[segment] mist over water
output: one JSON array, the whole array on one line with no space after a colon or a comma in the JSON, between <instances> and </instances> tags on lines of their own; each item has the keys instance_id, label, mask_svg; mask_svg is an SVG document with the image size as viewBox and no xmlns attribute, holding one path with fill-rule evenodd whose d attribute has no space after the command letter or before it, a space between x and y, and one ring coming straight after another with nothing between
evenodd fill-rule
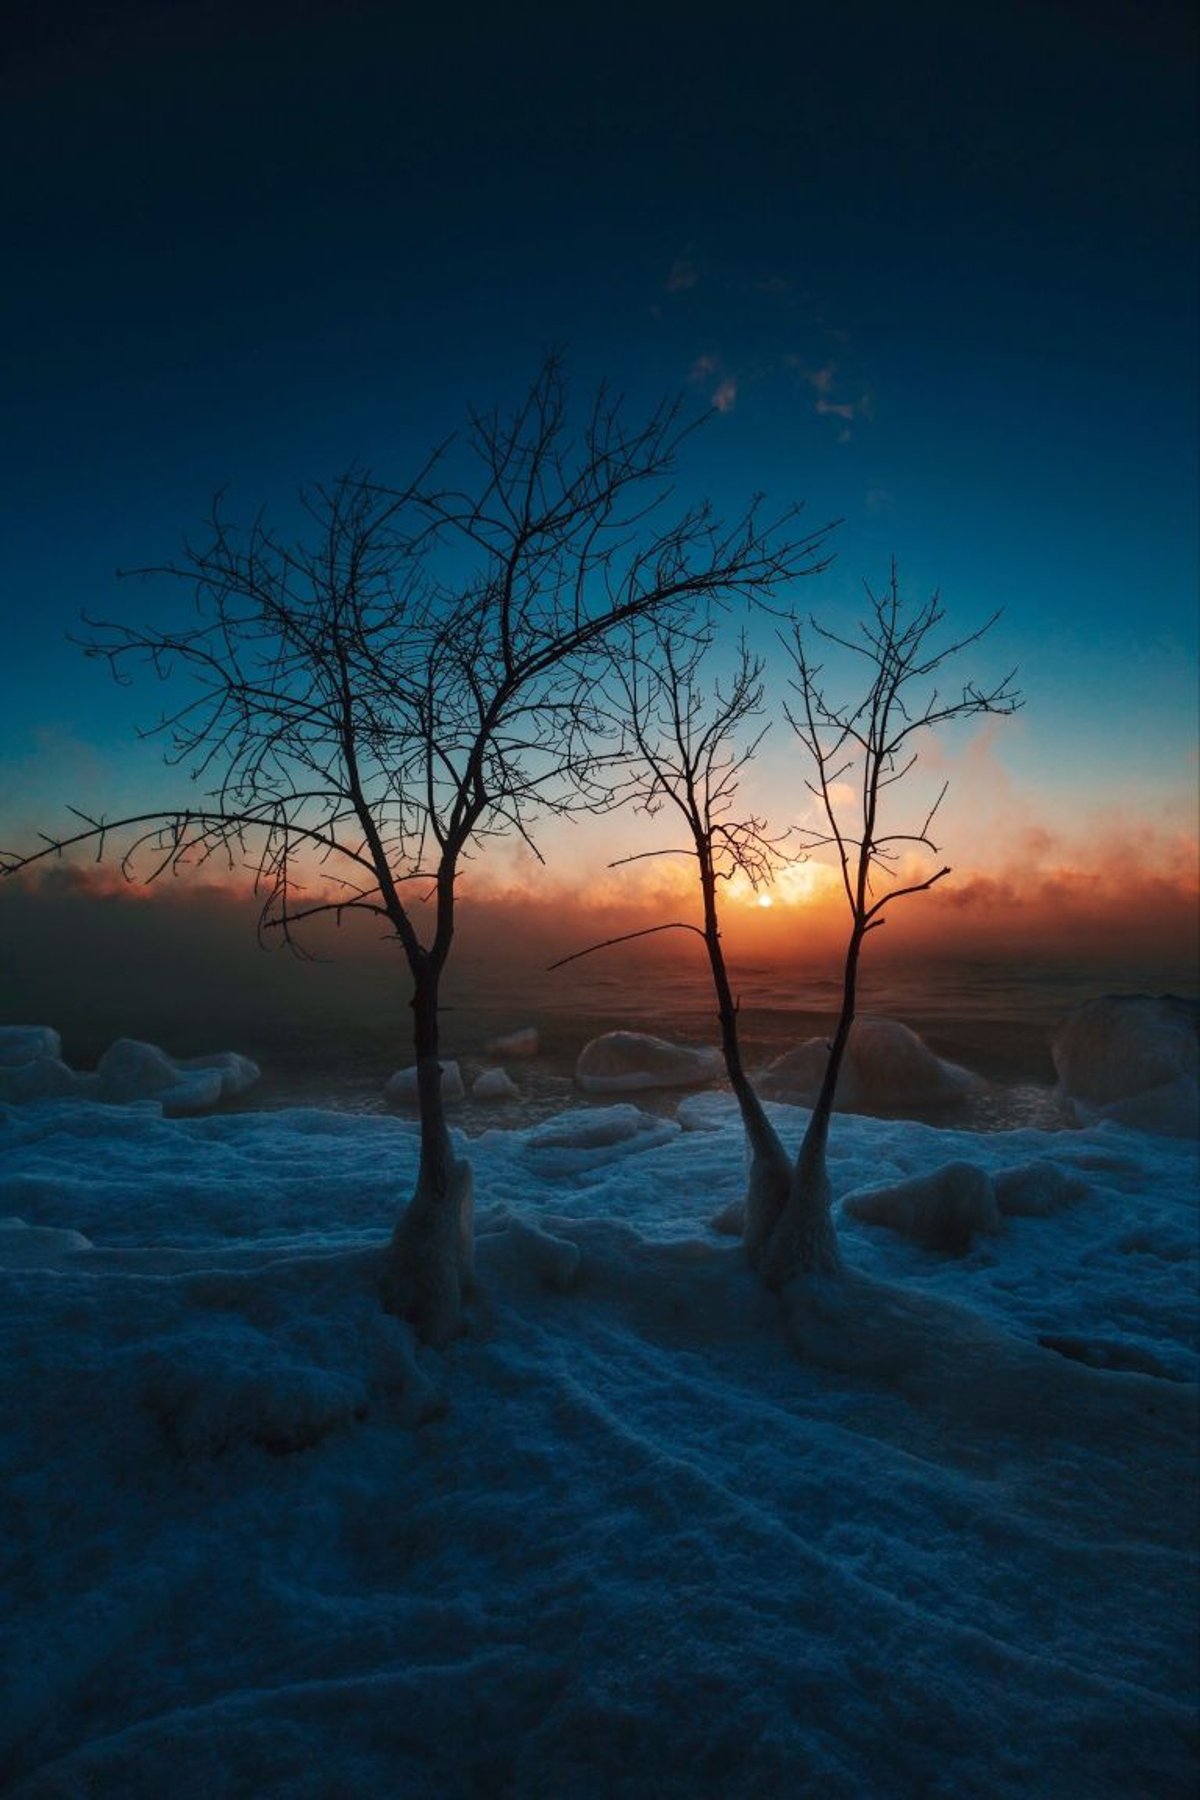
<instances>
[{"instance_id":1,"label":"mist over water","mask_svg":"<svg viewBox=\"0 0 1200 1800\"><path fill-rule=\"evenodd\" d=\"M380 1112L384 1081L412 1061L407 976L399 945L359 928L330 936L327 958L309 962L255 946L252 910L217 893L166 901L97 894L69 879L33 893L0 889L0 1023L54 1025L71 1066L89 1069L117 1036L145 1039L180 1057L233 1048L256 1059L264 1077L240 1104L253 1109L301 1104ZM702 948L686 933L626 943L550 969L553 959L605 933L548 915L515 931L508 915L482 915L456 945L443 988L442 1053L459 1061L467 1087L480 1070L504 1063L520 1090L520 1100L455 1106L453 1121L472 1133L492 1125L515 1126L586 1101L571 1079L578 1055L591 1037L620 1027L690 1044L718 1043L715 1001ZM1060 1125L1050 1044L1057 1025L1078 1003L1103 993L1197 993L1196 957L1156 953L1147 934L1131 934L1120 955L930 956L882 940L867 943L860 969L858 1013L897 1020L919 1033L935 1053L976 1073L989 1085L945 1122L985 1129L1021 1123ZM841 966L838 954L793 961L733 954L730 966L750 1072L833 1026L840 998ZM539 1032L537 1058L507 1061L489 1048L492 1038L532 1024ZM643 1108L674 1111L679 1090L646 1091L633 1096Z\"/></svg>"}]
</instances>

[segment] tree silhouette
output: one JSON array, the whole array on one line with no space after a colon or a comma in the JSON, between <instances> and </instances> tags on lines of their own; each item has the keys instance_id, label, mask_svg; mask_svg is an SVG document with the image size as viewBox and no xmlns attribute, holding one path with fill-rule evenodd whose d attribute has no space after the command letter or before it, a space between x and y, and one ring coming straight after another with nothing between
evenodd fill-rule
<instances>
[{"instance_id":1,"label":"tree silhouette","mask_svg":"<svg viewBox=\"0 0 1200 1800\"><path fill-rule=\"evenodd\" d=\"M139 574L169 577L192 591L192 621L166 628L89 622L85 647L125 682L141 666L185 691L153 729L199 793L195 803L111 820L77 811L79 828L0 862L6 874L85 843L104 855L114 833L125 875L143 881L216 857L252 870L261 902L259 929L301 951L313 920L360 911L378 917L403 949L410 983L421 1134L416 1188L400 1216L380 1272L384 1303L433 1343L458 1331L473 1278L471 1169L454 1155L442 1103L438 999L455 932L458 876L471 847L489 835L516 833L529 843L538 816L609 805L622 752L599 694L611 634L640 619L684 619L735 599L765 600L813 564L820 535L795 535L796 508L767 521L757 500L728 524L706 502L674 510L670 478L691 426L672 403L631 424L621 401L602 388L579 427L572 428L561 362L550 357L514 414L473 414L463 443L443 446L402 490L355 472L305 492L306 539L288 542L260 516L240 529L217 499L203 544L187 544L180 560Z\"/></svg>"},{"instance_id":2,"label":"tree silhouette","mask_svg":"<svg viewBox=\"0 0 1200 1800\"><path fill-rule=\"evenodd\" d=\"M871 608L856 637L843 637L810 620L810 636L841 648L866 663L866 684L857 700L843 704L829 697L801 626L794 624L788 643L798 704L788 709L788 718L816 773L805 784L819 803L826 824L806 834L809 848L832 848L852 921L843 966L841 1007L820 1089L794 1165L785 1204L764 1238L759 1265L769 1286L780 1287L799 1273L834 1273L841 1266L832 1219L826 1151L836 1088L855 1015L859 961L866 935L884 925L887 909L899 900L926 892L951 873L949 866L929 866L940 853L931 833L948 784L909 829L898 828L885 817L890 791L912 773L920 757L920 735L947 723L983 714L1012 714L1023 703L1012 684L1015 670L987 689L969 680L949 695L938 685L946 666L980 641L996 622L997 613L968 635L948 641L941 632L946 615L937 595L913 609L902 600L894 561L882 596L866 589Z\"/></svg>"},{"instance_id":3,"label":"tree silhouette","mask_svg":"<svg viewBox=\"0 0 1200 1800\"><path fill-rule=\"evenodd\" d=\"M670 929L690 931L702 939L712 979L726 1072L739 1109L750 1157L742 1236L752 1263L783 1209L789 1189L791 1162L746 1072L740 1041L739 1010L724 951L720 902L721 887L740 874L756 889L767 884L799 850L788 851L789 834L773 835L764 819L739 807L740 781L770 726L760 723L764 710L764 659L751 651L743 635L726 676L714 673L717 622L711 617L700 630L661 616L638 623L615 644L611 682L615 719L626 732L636 755L623 798L650 817L666 814L686 840L614 860L613 867L655 857L684 856L693 862L701 897L702 925L679 920L624 934L559 960L555 968L602 948ZM827 563L813 560L806 573L818 573Z\"/></svg>"}]
</instances>

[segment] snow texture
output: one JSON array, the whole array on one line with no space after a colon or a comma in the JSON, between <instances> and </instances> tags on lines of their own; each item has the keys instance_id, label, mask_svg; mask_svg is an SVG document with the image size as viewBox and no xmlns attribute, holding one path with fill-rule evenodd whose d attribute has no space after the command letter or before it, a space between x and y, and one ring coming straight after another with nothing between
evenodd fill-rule
<instances>
[{"instance_id":1,"label":"snow texture","mask_svg":"<svg viewBox=\"0 0 1200 1800\"><path fill-rule=\"evenodd\" d=\"M0 1027L0 1101L10 1104L53 1099L79 1098L116 1106L154 1100L167 1116L183 1116L212 1110L224 1100L242 1094L259 1081L260 1069L250 1059L230 1051L179 1060L155 1045L127 1038L116 1040L102 1056L94 1072L72 1070L62 1059L59 1033L48 1027Z\"/></svg>"},{"instance_id":2,"label":"snow texture","mask_svg":"<svg viewBox=\"0 0 1200 1800\"><path fill-rule=\"evenodd\" d=\"M861 1016L852 1025L834 1099L837 1109L847 1111L884 1111L904 1107L938 1107L961 1100L977 1083L969 1071L936 1057L916 1032L898 1021ZM810 1104L816 1099L828 1061L829 1041L814 1037L772 1062L759 1083L765 1096L794 1104Z\"/></svg>"},{"instance_id":3,"label":"snow texture","mask_svg":"<svg viewBox=\"0 0 1200 1800\"><path fill-rule=\"evenodd\" d=\"M1052 1052L1062 1094L1082 1122L1106 1117L1150 1132L1193 1137L1200 1135L1200 1003L1174 996L1104 995L1075 1007L1054 1038Z\"/></svg>"},{"instance_id":4,"label":"snow texture","mask_svg":"<svg viewBox=\"0 0 1200 1800\"><path fill-rule=\"evenodd\" d=\"M5 1495L0 1761L12 1800L245 1800L251 1796L511 1796L515 1800L773 1800L819 1794L823 1800L1185 1800L1195 1786L1197 1215L1195 1146L1105 1122L1076 1131L977 1134L872 1118L835 1119L828 1152L848 1275L768 1295L706 1218L745 1191L745 1153L736 1114L688 1100L692 1130L617 1104L454 1145L476 1168L478 1297L472 1332L441 1353L424 1352L377 1300L379 1259L415 1175L420 1137L403 1118L301 1110L169 1119L152 1103L114 1109L75 1099L0 1110L0 1491ZM891 1190L893 1220L970 1186L995 1202L959 1254L858 1217L846 1198ZM794 1152L807 1115L772 1105L770 1115Z\"/></svg>"},{"instance_id":5,"label":"snow texture","mask_svg":"<svg viewBox=\"0 0 1200 1800\"><path fill-rule=\"evenodd\" d=\"M590 1041L580 1053L575 1070L575 1082L584 1092L604 1094L664 1088L701 1086L721 1076L724 1067L720 1052L716 1048L683 1046L640 1032L619 1030L608 1032Z\"/></svg>"}]
</instances>

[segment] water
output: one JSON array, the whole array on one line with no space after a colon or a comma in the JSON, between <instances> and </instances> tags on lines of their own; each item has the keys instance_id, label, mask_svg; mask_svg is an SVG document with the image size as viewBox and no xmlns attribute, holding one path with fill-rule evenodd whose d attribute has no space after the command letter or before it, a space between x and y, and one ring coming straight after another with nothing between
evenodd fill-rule
<instances>
[{"instance_id":1,"label":"water","mask_svg":"<svg viewBox=\"0 0 1200 1800\"><path fill-rule=\"evenodd\" d=\"M686 1044L715 1044L718 1038L714 999L704 967L626 952L621 962L597 958L557 972L523 974L519 984L500 967L463 960L448 979L442 1027L444 1056L458 1060L467 1086L480 1070L503 1063L521 1090L518 1101L456 1104L452 1118L468 1132L529 1124L570 1106L589 1104L571 1080L578 1053L591 1037L619 1027L650 1032ZM983 1131L1029 1125L1057 1130L1071 1124L1057 1100L1050 1044L1056 1024L1078 1003L1102 992L1195 992L1194 971L1142 963L1029 965L977 962L888 964L877 958L860 980L860 1013L898 1019L918 1032L935 1052L983 1077L979 1091L952 1109L906 1115ZM261 1020L225 1043L257 1057L264 1080L241 1104L255 1108L305 1104L362 1112L384 1112L381 1087L393 1069L411 1063L405 986L395 978L335 1026L311 1016ZM752 1072L810 1037L829 1034L836 1017L841 982L836 970L745 964L732 969L746 1061ZM539 1054L531 1059L503 1058L488 1050L492 1038L530 1024L539 1030ZM643 1109L672 1112L680 1096L676 1089L631 1095Z\"/></svg>"}]
</instances>

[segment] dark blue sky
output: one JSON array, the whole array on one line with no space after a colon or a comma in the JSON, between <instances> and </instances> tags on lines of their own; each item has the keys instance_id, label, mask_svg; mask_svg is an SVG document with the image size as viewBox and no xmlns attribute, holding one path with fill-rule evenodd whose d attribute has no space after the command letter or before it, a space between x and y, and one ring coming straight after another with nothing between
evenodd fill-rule
<instances>
[{"instance_id":1,"label":"dark blue sky","mask_svg":"<svg viewBox=\"0 0 1200 1800\"><path fill-rule=\"evenodd\" d=\"M7 642L0 809L22 821L99 788L154 785L121 746L156 697L132 705L62 641L81 605L111 617L165 602L143 589L116 589L112 569L168 555L222 482L253 504L359 460L400 476L471 404L516 397L549 344L565 345L581 391L605 374L643 405L679 387L724 409L696 446L695 479L731 505L751 488L807 499L813 520L843 515L837 570L806 598L837 609L896 552L914 591L937 585L964 617L1005 605L1001 656L1020 661L1029 705L1004 752L1007 774L1059 818L1111 806L1180 822L1194 787L1196 608L1196 58L1190 6L1081 4L608 7L584 20L562 9L362 4L135 5L34 8L8 37L0 105L5 197L2 601Z\"/></svg>"}]
</instances>

